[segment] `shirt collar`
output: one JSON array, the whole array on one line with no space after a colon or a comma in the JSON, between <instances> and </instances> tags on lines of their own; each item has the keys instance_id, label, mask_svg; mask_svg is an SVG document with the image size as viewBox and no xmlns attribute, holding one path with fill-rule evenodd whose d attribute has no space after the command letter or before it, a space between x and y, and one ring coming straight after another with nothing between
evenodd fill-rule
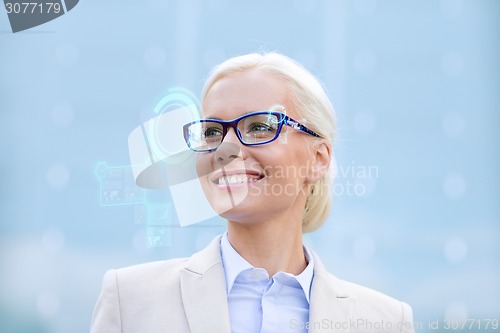
<instances>
[{"instance_id":1,"label":"shirt collar","mask_svg":"<svg viewBox=\"0 0 500 333\"><path fill-rule=\"evenodd\" d=\"M227 290L227 294L229 295L235 280L240 273L245 270L254 268L253 266L240 256L228 241L227 232L225 232L221 238L221 253L224 269L226 281Z\"/></svg>"},{"instance_id":2,"label":"shirt collar","mask_svg":"<svg viewBox=\"0 0 500 333\"><path fill-rule=\"evenodd\" d=\"M253 269L255 268L236 252L236 251L228 241L227 232L225 232L221 238L221 254L224 267L225 277L226 278L227 294L229 295L230 292L238 275L242 272L249 269ZM314 264L313 256L307 247L303 246L304 252L308 263L303 272L296 276L289 273L285 273L295 278L302 288L308 302L309 302L310 291L311 283L313 278Z\"/></svg>"},{"instance_id":3,"label":"shirt collar","mask_svg":"<svg viewBox=\"0 0 500 333\"><path fill-rule=\"evenodd\" d=\"M306 259L308 263L306 267L303 272L299 274L296 278L303 290L305 295L308 302L309 303L310 290L312 282L314 271L314 261L312 253L311 253L307 247L303 246L304 251Z\"/></svg>"}]
</instances>

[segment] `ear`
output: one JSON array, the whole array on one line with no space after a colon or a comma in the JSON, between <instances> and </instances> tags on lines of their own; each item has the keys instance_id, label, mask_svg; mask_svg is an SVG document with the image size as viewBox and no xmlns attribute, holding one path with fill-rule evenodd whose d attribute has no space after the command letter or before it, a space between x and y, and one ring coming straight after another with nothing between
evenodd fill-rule
<instances>
[{"instance_id":1,"label":"ear","mask_svg":"<svg viewBox=\"0 0 500 333\"><path fill-rule=\"evenodd\" d=\"M320 140L316 140L312 146L312 152L313 156L312 163L307 179L309 183L314 183L323 177L328 171L330 166L332 154L332 145L326 140L322 139Z\"/></svg>"}]
</instances>

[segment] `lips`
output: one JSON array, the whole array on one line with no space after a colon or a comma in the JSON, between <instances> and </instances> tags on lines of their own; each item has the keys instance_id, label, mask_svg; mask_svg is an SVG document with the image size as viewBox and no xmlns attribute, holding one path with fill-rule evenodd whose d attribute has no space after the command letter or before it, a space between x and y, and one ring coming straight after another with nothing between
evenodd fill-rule
<instances>
[{"instance_id":1,"label":"lips","mask_svg":"<svg viewBox=\"0 0 500 333\"><path fill-rule=\"evenodd\" d=\"M215 174L214 177L211 177L212 182L218 185L230 185L249 184L254 183L264 178L264 175L256 171L246 170L235 170L231 171L220 171Z\"/></svg>"},{"instance_id":2,"label":"lips","mask_svg":"<svg viewBox=\"0 0 500 333\"><path fill-rule=\"evenodd\" d=\"M251 176L246 174L244 175L236 175L218 178L216 184L221 185L241 184L246 183L252 183L261 179L260 177Z\"/></svg>"}]
</instances>

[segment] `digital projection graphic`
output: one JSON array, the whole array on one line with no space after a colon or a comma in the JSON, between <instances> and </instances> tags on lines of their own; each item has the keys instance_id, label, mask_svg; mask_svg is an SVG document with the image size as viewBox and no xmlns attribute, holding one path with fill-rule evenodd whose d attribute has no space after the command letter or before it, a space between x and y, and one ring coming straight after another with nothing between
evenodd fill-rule
<instances>
[{"instance_id":1,"label":"digital projection graphic","mask_svg":"<svg viewBox=\"0 0 500 333\"><path fill-rule=\"evenodd\" d=\"M78 4L79 0L4 0L4 6L7 13L12 31L14 33L38 26L53 20L65 14L74 8Z\"/></svg>"},{"instance_id":2,"label":"digital projection graphic","mask_svg":"<svg viewBox=\"0 0 500 333\"><path fill-rule=\"evenodd\" d=\"M144 190L136 186L131 170L131 166L117 167L109 167L105 162L101 162L96 165L95 172L96 177L99 181L100 189L100 205L103 206L129 205L136 204L143 204L145 201Z\"/></svg>"},{"instance_id":3,"label":"digital projection graphic","mask_svg":"<svg viewBox=\"0 0 500 333\"><path fill-rule=\"evenodd\" d=\"M173 223L171 204L167 199L160 202L149 194L144 189L137 186L134 179L131 166L116 166L110 167L104 162L98 162L95 168L95 175L99 183L99 203L102 207L121 206L134 206L134 219L137 224L146 224L147 240L148 247L162 247L171 245L171 236L170 229Z\"/></svg>"}]
</instances>

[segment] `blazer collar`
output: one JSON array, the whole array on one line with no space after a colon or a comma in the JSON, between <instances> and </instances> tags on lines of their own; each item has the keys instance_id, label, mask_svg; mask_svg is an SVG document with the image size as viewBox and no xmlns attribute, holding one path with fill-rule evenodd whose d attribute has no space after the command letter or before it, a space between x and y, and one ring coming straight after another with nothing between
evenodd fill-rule
<instances>
[{"instance_id":1,"label":"blazer collar","mask_svg":"<svg viewBox=\"0 0 500 333\"><path fill-rule=\"evenodd\" d=\"M191 333L203 333L210 332L231 333L225 279L220 252L220 236L217 236L206 248L192 256L188 261L180 276L181 291L184 308Z\"/></svg>"},{"instance_id":2,"label":"blazer collar","mask_svg":"<svg viewBox=\"0 0 500 333\"><path fill-rule=\"evenodd\" d=\"M181 292L185 311L191 333L204 333L209 332L230 333L229 309L227 299L227 294L224 270L222 263L220 248L220 242L221 236L219 235L204 249L192 256L188 261L180 276ZM343 286L342 282L326 270L320 259L314 251L310 250L314 258L314 275L311 288L311 296L309 321L310 333L319 332L323 333L330 332L348 332L349 329L337 329L340 324L348 325L351 320L355 298L350 296Z\"/></svg>"},{"instance_id":3,"label":"blazer collar","mask_svg":"<svg viewBox=\"0 0 500 333\"><path fill-rule=\"evenodd\" d=\"M350 324L352 316L354 304L354 297L351 297L340 280L326 270L322 262L315 252L311 251L314 257L314 276L311 289L311 299L309 317L309 333L322 332L320 333L333 332L350 332Z\"/></svg>"}]
</instances>

